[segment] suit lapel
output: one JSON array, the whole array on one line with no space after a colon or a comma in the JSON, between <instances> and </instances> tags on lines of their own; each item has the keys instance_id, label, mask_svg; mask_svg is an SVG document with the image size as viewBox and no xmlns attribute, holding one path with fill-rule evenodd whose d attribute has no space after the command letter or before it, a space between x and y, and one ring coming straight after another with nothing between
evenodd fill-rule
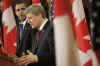
<instances>
[{"instance_id":1,"label":"suit lapel","mask_svg":"<svg viewBox=\"0 0 100 66\"><path fill-rule=\"evenodd\" d=\"M29 33L29 30L27 22L24 27L23 34L20 42L20 46L18 47L24 47L23 43L25 38L27 38L27 37Z\"/></svg>"},{"instance_id":2,"label":"suit lapel","mask_svg":"<svg viewBox=\"0 0 100 66\"><path fill-rule=\"evenodd\" d=\"M27 23L26 22L24 29L22 37L22 41L21 44L22 42L21 46L24 51L25 51L25 50L27 46L24 42L25 42L28 37L30 33L31 29Z\"/></svg>"},{"instance_id":3,"label":"suit lapel","mask_svg":"<svg viewBox=\"0 0 100 66\"><path fill-rule=\"evenodd\" d=\"M27 22L24 27L22 38L22 42L27 35L28 35L29 31L27 30L29 30Z\"/></svg>"},{"instance_id":4,"label":"suit lapel","mask_svg":"<svg viewBox=\"0 0 100 66\"><path fill-rule=\"evenodd\" d=\"M40 39L38 40L41 40L42 39L44 34L47 30L50 24L49 20L45 25L40 33Z\"/></svg>"},{"instance_id":5,"label":"suit lapel","mask_svg":"<svg viewBox=\"0 0 100 66\"><path fill-rule=\"evenodd\" d=\"M41 32L40 30L40 36L38 41L34 49L35 49L35 51L36 53L39 46L40 45L42 40L43 40L44 35L45 35L48 28L50 24L50 22L47 22L43 28Z\"/></svg>"},{"instance_id":6,"label":"suit lapel","mask_svg":"<svg viewBox=\"0 0 100 66\"><path fill-rule=\"evenodd\" d=\"M17 29L17 48L21 47L20 46L20 41L19 38L20 40L19 28L18 26Z\"/></svg>"}]
</instances>

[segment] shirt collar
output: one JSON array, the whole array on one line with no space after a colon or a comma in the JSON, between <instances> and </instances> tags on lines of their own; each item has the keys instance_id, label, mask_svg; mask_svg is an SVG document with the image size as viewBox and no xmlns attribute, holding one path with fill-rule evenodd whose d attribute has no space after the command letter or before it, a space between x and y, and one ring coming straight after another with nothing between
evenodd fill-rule
<instances>
[{"instance_id":1,"label":"shirt collar","mask_svg":"<svg viewBox=\"0 0 100 66\"><path fill-rule=\"evenodd\" d=\"M47 19L46 18L40 27L39 30L41 31L47 22L49 20Z\"/></svg>"},{"instance_id":2,"label":"shirt collar","mask_svg":"<svg viewBox=\"0 0 100 66\"><path fill-rule=\"evenodd\" d=\"M20 22L19 24L23 24L23 29L27 21L27 19L25 19L25 20Z\"/></svg>"}]
</instances>

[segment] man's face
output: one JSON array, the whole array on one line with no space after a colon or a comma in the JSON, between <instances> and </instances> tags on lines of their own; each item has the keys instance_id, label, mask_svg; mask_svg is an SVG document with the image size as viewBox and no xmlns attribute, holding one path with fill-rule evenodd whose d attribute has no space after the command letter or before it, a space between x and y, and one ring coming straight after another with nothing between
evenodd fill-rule
<instances>
[{"instance_id":1,"label":"man's face","mask_svg":"<svg viewBox=\"0 0 100 66\"><path fill-rule=\"evenodd\" d=\"M26 16L28 20L28 22L32 27L33 28L39 28L41 24L41 15L37 15L29 13L26 15Z\"/></svg>"},{"instance_id":2,"label":"man's face","mask_svg":"<svg viewBox=\"0 0 100 66\"><path fill-rule=\"evenodd\" d=\"M24 12L26 7L25 8L25 4L23 3L19 4L16 4L15 10L16 12L16 14L21 21L25 20L25 16L26 17Z\"/></svg>"}]
</instances>

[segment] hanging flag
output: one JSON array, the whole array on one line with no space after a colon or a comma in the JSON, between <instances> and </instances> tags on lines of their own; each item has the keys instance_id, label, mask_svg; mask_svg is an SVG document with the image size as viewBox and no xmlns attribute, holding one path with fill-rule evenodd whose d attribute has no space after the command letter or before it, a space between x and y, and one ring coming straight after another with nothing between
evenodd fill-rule
<instances>
[{"instance_id":1,"label":"hanging flag","mask_svg":"<svg viewBox=\"0 0 100 66\"><path fill-rule=\"evenodd\" d=\"M14 54L16 51L16 27L15 20L12 8L10 4L10 0L3 0L3 12L2 19L3 23L2 21L3 25L3 33L4 47L4 52L8 54Z\"/></svg>"},{"instance_id":2,"label":"hanging flag","mask_svg":"<svg viewBox=\"0 0 100 66\"><path fill-rule=\"evenodd\" d=\"M75 26L73 26L75 33L76 40L78 45L78 49L80 57L81 66L98 66L98 65L95 54L94 55L93 48L91 42L89 33L86 21L83 7L82 2L82 0L73 0L72 4L73 16L73 25Z\"/></svg>"},{"instance_id":3,"label":"hanging flag","mask_svg":"<svg viewBox=\"0 0 100 66\"><path fill-rule=\"evenodd\" d=\"M56 54L56 65L59 66L80 66L80 62L79 62L77 50L76 47L77 49L76 45L76 41L75 41L73 32L72 27L72 23L71 25L72 21L71 16L72 9L71 4L72 6L71 1L72 0L54 0L53 9L54 9L53 13L54 11L54 21L53 19L54 27L55 41L55 46L56 50L55 48L56 52L55 50Z\"/></svg>"}]
</instances>

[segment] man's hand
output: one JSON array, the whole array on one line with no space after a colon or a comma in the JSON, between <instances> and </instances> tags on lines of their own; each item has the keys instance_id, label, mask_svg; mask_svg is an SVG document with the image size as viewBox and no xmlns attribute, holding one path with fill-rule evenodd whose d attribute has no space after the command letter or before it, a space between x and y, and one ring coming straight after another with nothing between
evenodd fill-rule
<instances>
[{"instance_id":1,"label":"man's hand","mask_svg":"<svg viewBox=\"0 0 100 66\"><path fill-rule=\"evenodd\" d=\"M19 65L24 65L25 66L31 63L33 63L33 64L37 62L38 60L37 61L37 56L32 53L33 52L27 51L28 55L24 55L21 57L17 59L16 60L16 64Z\"/></svg>"},{"instance_id":2,"label":"man's hand","mask_svg":"<svg viewBox=\"0 0 100 66\"><path fill-rule=\"evenodd\" d=\"M8 55L10 59L11 57L11 61L14 62L15 62L15 61L18 57L15 55L9 55Z\"/></svg>"}]
</instances>

